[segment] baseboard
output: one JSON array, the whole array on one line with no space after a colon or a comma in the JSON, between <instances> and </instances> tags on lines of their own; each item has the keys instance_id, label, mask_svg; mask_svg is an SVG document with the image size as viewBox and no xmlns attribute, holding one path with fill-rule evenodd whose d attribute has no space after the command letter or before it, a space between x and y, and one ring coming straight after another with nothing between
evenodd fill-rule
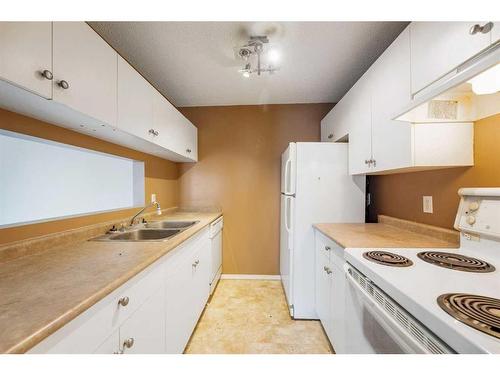
<instances>
[{"instance_id":1,"label":"baseboard","mask_svg":"<svg viewBox=\"0 0 500 375\"><path fill-rule=\"evenodd\" d=\"M281 276L279 275L261 275L241 274L222 274L221 277L222 280L239 280L237 279L244 280L281 280Z\"/></svg>"}]
</instances>

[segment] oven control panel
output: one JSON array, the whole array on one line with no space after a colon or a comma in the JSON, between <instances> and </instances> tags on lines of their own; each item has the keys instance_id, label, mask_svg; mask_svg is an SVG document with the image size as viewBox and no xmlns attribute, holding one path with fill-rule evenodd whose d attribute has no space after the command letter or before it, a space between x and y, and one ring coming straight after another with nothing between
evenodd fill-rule
<instances>
[{"instance_id":1,"label":"oven control panel","mask_svg":"<svg viewBox=\"0 0 500 375\"><path fill-rule=\"evenodd\" d=\"M500 238L500 188L464 188L459 190L459 194L461 198L455 222L455 229L468 233L480 234Z\"/></svg>"}]
</instances>

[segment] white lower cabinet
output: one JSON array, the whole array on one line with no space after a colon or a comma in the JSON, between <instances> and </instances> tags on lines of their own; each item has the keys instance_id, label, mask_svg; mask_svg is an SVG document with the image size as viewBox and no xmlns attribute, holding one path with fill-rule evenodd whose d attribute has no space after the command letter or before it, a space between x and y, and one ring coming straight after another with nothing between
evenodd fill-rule
<instances>
[{"instance_id":1,"label":"white lower cabinet","mask_svg":"<svg viewBox=\"0 0 500 375\"><path fill-rule=\"evenodd\" d=\"M163 285L156 290L156 291L148 300L123 323L119 330L119 352L125 354L159 354L165 352L165 289Z\"/></svg>"},{"instance_id":2,"label":"white lower cabinet","mask_svg":"<svg viewBox=\"0 0 500 375\"><path fill-rule=\"evenodd\" d=\"M31 349L28 353L60 353L133 354L182 353L193 331L209 297L210 269L210 251L209 228L206 227L94 305Z\"/></svg>"},{"instance_id":3,"label":"white lower cabinet","mask_svg":"<svg viewBox=\"0 0 500 375\"><path fill-rule=\"evenodd\" d=\"M344 330L345 320L345 305L344 301L345 291L345 280L343 268L344 261L341 255L344 250L316 230L315 237L316 256L315 289L316 312L331 343L336 353L345 353L345 334Z\"/></svg>"},{"instance_id":4,"label":"white lower cabinet","mask_svg":"<svg viewBox=\"0 0 500 375\"><path fill-rule=\"evenodd\" d=\"M183 352L202 312L209 295L209 285L206 281L210 279L210 254L209 249L206 245L208 240L208 236L206 241L202 241L202 245L188 256L177 263L175 272L168 276L166 284L166 293L167 297L166 306L166 353L179 354Z\"/></svg>"}]
</instances>

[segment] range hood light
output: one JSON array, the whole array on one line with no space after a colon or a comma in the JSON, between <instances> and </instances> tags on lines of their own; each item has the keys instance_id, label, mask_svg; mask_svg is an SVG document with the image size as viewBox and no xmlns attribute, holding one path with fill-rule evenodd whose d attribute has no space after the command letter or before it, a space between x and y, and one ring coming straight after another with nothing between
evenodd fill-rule
<instances>
[{"instance_id":1,"label":"range hood light","mask_svg":"<svg viewBox=\"0 0 500 375\"><path fill-rule=\"evenodd\" d=\"M500 91L500 64L498 64L474 77L467 82L471 84L473 92L477 95L482 95L493 94Z\"/></svg>"}]
</instances>

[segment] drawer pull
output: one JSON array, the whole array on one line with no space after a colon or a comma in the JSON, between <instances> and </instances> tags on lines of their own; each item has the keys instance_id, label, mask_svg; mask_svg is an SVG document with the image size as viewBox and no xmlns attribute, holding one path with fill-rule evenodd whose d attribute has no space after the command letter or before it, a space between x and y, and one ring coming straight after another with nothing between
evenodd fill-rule
<instances>
[{"instance_id":1,"label":"drawer pull","mask_svg":"<svg viewBox=\"0 0 500 375\"><path fill-rule=\"evenodd\" d=\"M68 82L64 80L62 80L57 83L59 87L61 87L63 89L69 89L69 87L70 87Z\"/></svg>"},{"instance_id":2,"label":"drawer pull","mask_svg":"<svg viewBox=\"0 0 500 375\"><path fill-rule=\"evenodd\" d=\"M122 306L127 306L129 302L129 297L125 296L127 297L123 297L119 299L118 304Z\"/></svg>"},{"instance_id":3,"label":"drawer pull","mask_svg":"<svg viewBox=\"0 0 500 375\"><path fill-rule=\"evenodd\" d=\"M193 267L197 267L198 263L199 265L199 260L196 260L192 265Z\"/></svg>"},{"instance_id":4,"label":"drawer pull","mask_svg":"<svg viewBox=\"0 0 500 375\"><path fill-rule=\"evenodd\" d=\"M480 24L476 24L471 27L469 31L470 36L471 35L474 35L478 33L486 34L490 32L491 31L493 27L493 23L491 22L489 22L481 26Z\"/></svg>"},{"instance_id":5,"label":"drawer pull","mask_svg":"<svg viewBox=\"0 0 500 375\"><path fill-rule=\"evenodd\" d=\"M331 247L329 246L325 246L325 251L330 251L331 249Z\"/></svg>"},{"instance_id":6,"label":"drawer pull","mask_svg":"<svg viewBox=\"0 0 500 375\"><path fill-rule=\"evenodd\" d=\"M53 79L53 75L51 71L47 69L46 69L41 72L40 73L42 77L48 80L52 80Z\"/></svg>"}]
</instances>

